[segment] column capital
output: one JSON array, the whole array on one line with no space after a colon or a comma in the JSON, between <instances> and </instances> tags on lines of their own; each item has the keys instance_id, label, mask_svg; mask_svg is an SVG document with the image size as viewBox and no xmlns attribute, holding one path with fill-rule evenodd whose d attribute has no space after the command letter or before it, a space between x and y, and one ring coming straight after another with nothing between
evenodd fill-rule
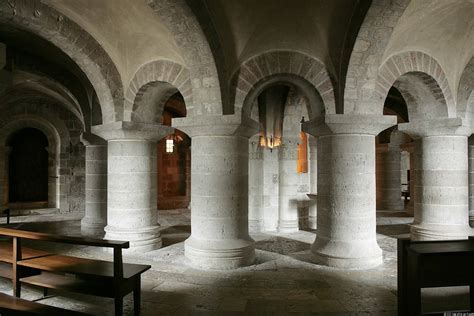
<instances>
[{"instance_id":1,"label":"column capital","mask_svg":"<svg viewBox=\"0 0 474 316\"><path fill-rule=\"evenodd\" d=\"M326 114L323 119L319 118L303 123L303 129L305 132L314 136L323 136L333 134L356 134L377 135L382 131L392 126L397 124L397 120L395 116L367 114L356 114L352 113L350 114Z\"/></svg>"},{"instance_id":2,"label":"column capital","mask_svg":"<svg viewBox=\"0 0 474 316\"><path fill-rule=\"evenodd\" d=\"M251 119L234 114L232 115L202 116L179 118L172 118L172 126L186 133L191 137L200 136L233 136L231 135L239 136L250 137L259 132L259 123Z\"/></svg>"},{"instance_id":3,"label":"column capital","mask_svg":"<svg viewBox=\"0 0 474 316\"><path fill-rule=\"evenodd\" d=\"M172 134L175 130L171 127L158 124L143 123L124 121L118 121L120 122L115 122L98 125L92 127L92 132L97 135L108 141L113 140L129 139L134 140L141 140L158 141L167 135Z\"/></svg>"},{"instance_id":4,"label":"column capital","mask_svg":"<svg viewBox=\"0 0 474 316\"><path fill-rule=\"evenodd\" d=\"M432 136L470 136L472 132L471 128L469 126L463 125L463 122L461 118L440 118L438 119L431 119L427 120L423 119L417 120L413 120L408 123L403 123L399 124L399 131L409 134L412 138L420 138Z\"/></svg>"},{"instance_id":5,"label":"column capital","mask_svg":"<svg viewBox=\"0 0 474 316\"><path fill-rule=\"evenodd\" d=\"M98 136L88 132L83 132L80 136L80 140L83 144L85 146L96 146L105 145L107 144L105 140Z\"/></svg>"}]
</instances>

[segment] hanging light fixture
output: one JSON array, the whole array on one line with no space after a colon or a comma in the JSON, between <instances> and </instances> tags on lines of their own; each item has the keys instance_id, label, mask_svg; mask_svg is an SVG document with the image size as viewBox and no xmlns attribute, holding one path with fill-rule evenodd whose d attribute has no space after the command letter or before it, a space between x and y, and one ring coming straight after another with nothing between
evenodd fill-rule
<instances>
[{"instance_id":1,"label":"hanging light fixture","mask_svg":"<svg viewBox=\"0 0 474 316\"><path fill-rule=\"evenodd\" d=\"M259 119L261 127L259 143L260 147L268 147L271 151L282 144L283 119L284 113L284 108L288 97L289 87L282 85L276 85L264 90L258 97Z\"/></svg>"}]
</instances>

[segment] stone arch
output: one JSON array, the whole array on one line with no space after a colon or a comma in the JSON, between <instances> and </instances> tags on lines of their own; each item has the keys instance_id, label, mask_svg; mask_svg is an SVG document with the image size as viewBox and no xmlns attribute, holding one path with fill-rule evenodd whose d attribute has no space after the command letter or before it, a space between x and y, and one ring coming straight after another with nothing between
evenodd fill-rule
<instances>
[{"instance_id":1,"label":"stone arch","mask_svg":"<svg viewBox=\"0 0 474 316\"><path fill-rule=\"evenodd\" d=\"M232 104L227 100L225 86L226 73L223 58L219 70L219 74L216 63L220 61L215 60L213 53L217 53L223 49L211 49L211 45L214 46L218 45L219 41L209 16L202 16L205 5L198 1L174 0L146 0L147 3L159 17L161 21L165 24L172 35L189 69L189 75L192 80L193 103L187 103L187 106L191 107L191 111L188 110L188 116L203 115L209 115L232 114ZM211 38L206 38L207 33L212 33ZM200 20L207 24L200 25Z\"/></svg>"},{"instance_id":2,"label":"stone arch","mask_svg":"<svg viewBox=\"0 0 474 316\"><path fill-rule=\"evenodd\" d=\"M445 74L439 63L432 57L422 52L414 51L404 52L390 56L379 69L376 82L374 101L375 111L382 112L384 101L390 88L394 85L403 95L407 90L414 89L416 85L431 93L434 100L446 108L446 117L455 117L456 111L453 95L450 88ZM407 81L407 85L399 84L402 78ZM416 95L412 92L411 93L416 100Z\"/></svg>"},{"instance_id":3,"label":"stone arch","mask_svg":"<svg viewBox=\"0 0 474 316\"><path fill-rule=\"evenodd\" d=\"M0 1L0 23L8 25L27 31L44 39L56 46L79 66L93 86L101 106L103 123L107 123L122 119L123 109L123 87L120 75L115 65L104 49L91 35L70 19L50 6L40 1L30 0L22 1Z\"/></svg>"},{"instance_id":4,"label":"stone arch","mask_svg":"<svg viewBox=\"0 0 474 316\"><path fill-rule=\"evenodd\" d=\"M470 60L463 70L459 83L457 95L457 113L458 117L466 120L469 125L470 125L473 119L474 113L474 57L470 59Z\"/></svg>"},{"instance_id":5,"label":"stone arch","mask_svg":"<svg viewBox=\"0 0 474 316\"><path fill-rule=\"evenodd\" d=\"M310 100L309 105L308 112L311 118L315 117L317 112L331 113L335 113L335 100L333 83L327 70L322 62L308 55L302 53L289 51L273 51L258 55L244 62L241 67L234 72L231 87L231 95L233 95L235 107L235 113L240 113L244 116L250 116L254 98L269 84L284 81L295 85L305 91ZM315 103L322 103L323 109L317 109L318 105Z\"/></svg>"},{"instance_id":6,"label":"stone arch","mask_svg":"<svg viewBox=\"0 0 474 316\"><path fill-rule=\"evenodd\" d=\"M71 94L67 94L68 90L54 90L44 86L38 82L33 81L27 82L20 83L6 89L2 95L0 95L0 103L2 108L9 108L8 105L12 105L20 103L25 103L34 100L39 100L43 99L49 101L50 103L57 104L71 113L80 121L83 126L85 125L85 117L81 108L77 100Z\"/></svg>"},{"instance_id":7,"label":"stone arch","mask_svg":"<svg viewBox=\"0 0 474 316\"><path fill-rule=\"evenodd\" d=\"M70 142L68 128L58 119L53 123L48 119L35 115L17 115L10 118L8 122L0 126L0 167L0 176L0 189L2 200L2 204L6 204L8 200L8 157L9 151L7 145L11 137L17 132L25 128L33 128L42 132L48 140L49 167L48 168L48 207L60 208L62 210L67 208L67 198L63 187L66 182L61 178L66 177L61 174L61 154L66 154Z\"/></svg>"},{"instance_id":8,"label":"stone arch","mask_svg":"<svg viewBox=\"0 0 474 316\"><path fill-rule=\"evenodd\" d=\"M379 1L373 1L366 15L358 33L349 62L344 91L344 106L343 113L359 112L360 113L372 113L374 102L373 98L376 85L377 69L382 62L382 58L395 27L411 0L400 0L396 1L388 0L383 0Z\"/></svg>"},{"instance_id":9,"label":"stone arch","mask_svg":"<svg viewBox=\"0 0 474 316\"><path fill-rule=\"evenodd\" d=\"M157 116L161 117L165 103L170 96L179 91L185 100L187 114L193 113L193 97L191 85L191 81L189 75L189 70L183 66L174 62L166 60L156 60L142 66L135 74L126 92L124 114L124 120L129 121L137 120L137 109L149 106L149 100L143 96L152 90L154 90L159 103L157 107L153 109L149 109L154 117L156 122Z\"/></svg>"}]
</instances>

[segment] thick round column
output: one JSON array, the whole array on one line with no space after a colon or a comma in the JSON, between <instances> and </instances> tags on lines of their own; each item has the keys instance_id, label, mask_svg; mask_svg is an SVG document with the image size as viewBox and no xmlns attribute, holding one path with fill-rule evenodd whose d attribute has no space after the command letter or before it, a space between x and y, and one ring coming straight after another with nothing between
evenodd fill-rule
<instances>
[{"instance_id":1,"label":"thick round column","mask_svg":"<svg viewBox=\"0 0 474 316\"><path fill-rule=\"evenodd\" d=\"M222 136L198 135L192 137L191 184L191 236L185 241L185 254L195 266L207 269L231 269L251 264L255 261L254 242L248 234L248 137L227 134ZM219 134L211 127L206 127L213 130L208 134Z\"/></svg>"},{"instance_id":2,"label":"thick round column","mask_svg":"<svg viewBox=\"0 0 474 316\"><path fill-rule=\"evenodd\" d=\"M317 142L315 137L309 135L309 162L310 184L310 191L312 195L317 197L317 173L318 175L317 168ZM313 199L309 208L309 213L308 220L309 228L313 229L317 229L317 199Z\"/></svg>"},{"instance_id":3,"label":"thick round column","mask_svg":"<svg viewBox=\"0 0 474 316\"><path fill-rule=\"evenodd\" d=\"M85 145L85 215L81 222L81 234L89 236L95 236L99 237L104 235L104 229L107 223L107 145L89 145Z\"/></svg>"},{"instance_id":4,"label":"thick round column","mask_svg":"<svg viewBox=\"0 0 474 316\"><path fill-rule=\"evenodd\" d=\"M470 136L468 142L468 163L469 173L468 177L469 187L469 218L470 226L474 228L474 136Z\"/></svg>"},{"instance_id":5,"label":"thick round column","mask_svg":"<svg viewBox=\"0 0 474 316\"><path fill-rule=\"evenodd\" d=\"M326 265L343 268L368 268L382 263L382 251L378 245L376 239L375 181L375 136L371 135L351 134L333 134L318 137L318 176L317 191L318 197L317 236L311 250L316 256L318 262Z\"/></svg>"},{"instance_id":6,"label":"thick round column","mask_svg":"<svg viewBox=\"0 0 474 316\"><path fill-rule=\"evenodd\" d=\"M283 145L278 148L279 160L279 216L278 231L285 233L297 232L299 230L298 215L298 188L297 159L297 148L298 138L286 138Z\"/></svg>"},{"instance_id":7,"label":"thick round column","mask_svg":"<svg viewBox=\"0 0 474 316\"><path fill-rule=\"evenodd\" d=\"M107 199L108 209L107 214L106 239L126 240L130 241L130 250L137 252L149 251L161 247L161 239L157 223L157 198L156 143L152 141L132 139L108 140L108 168Z\"/></svg>"},{"instance_id":8,"label":"thick round column","mask_svg":"<svg viewBox=\"0 0 474 316\"><path fill-rule=\"evenodd\" d=\"M399 146L392 146L389 144L385 144L377 146L376 173L376 210L404 210L404 203L401 197L401 152Z\"/></svg>"},{"instance_id":9,"label":"thick round column","mask_svg":"<svg viewBox=\"0 0 474 316\"><path fill-rule=\"evenodd\" d=\"M252 232L261 232L263 225L263 181L264 177L263 168L263 155L261 147L258 145L258 141L249 142L249 194L248 192L249 200L249 230Z\"/></svg>"},{"instance_id":10,"label":"thick round column","mask_svg":"<svg viewBox=\"0 0 474 316\"><path fill-rule=\"evenodd\" d=\"M407 206L407 211L408 215L414 216L415 195L416 174L415 169L415 156L414 152L413 143L412 146L411 151L409 151L410 155L410 180L408 181L409 185L410 198L409 202Z\"/></svg>"},{"instance_id":11,"label":"thick round column","mask_svg":"<svg viewBox=\"0 0 474 316\"><path fill-rule=\"evenodd\" d=\"M416 175L415 194L415 211L414 222L411 228L412 237L419 240L450 239L466 238L471 233L468 224L469 215L468 204L468 145L466 136L428 136L415 140L415 171Z\"/></svg>"}]
</instances>

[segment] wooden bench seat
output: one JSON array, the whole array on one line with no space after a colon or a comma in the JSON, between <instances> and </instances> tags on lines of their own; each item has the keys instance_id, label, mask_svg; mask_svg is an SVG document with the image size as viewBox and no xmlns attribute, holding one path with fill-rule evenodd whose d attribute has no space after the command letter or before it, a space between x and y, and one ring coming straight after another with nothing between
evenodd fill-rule
<instances>
[{"instance_id":1,"label":"wooden bench seat","mask_svg":"<svg viewBox=\"0 0 474 316\"><path fill-rule=\"evenodd\" d=\"M17 263L19 265L45 271L74 274L80 276L84 276L110 278L114 278L114 263L112 262L92 259L72 257L70 256L50 254L48 255L27 259L23 259ZM149 265L129 264L123 262L123 278L127 279L147 271L150 267Z\"/></svg>"},{"instance_id":2,"label":"wooden bench seat","mask_svg":"<svg viewBox=\"0 0 474 316\"><path fill-rule=\"evenodd\" d=\"M37 315L60 316L64 316L68 315L73 316L83 316L88 314L77 312L67 310L30 301L0 293L0 315L9 315L13 316L22 315Z\"/></svg>"},{"instance_id":3,"label":"wooden bench seat","mask_svg":"<svg viewBox=\"0 0 474 316\"><path fill-rule=\"evenodd\" d=\"M21 297L21 284L28 284L44 288L114 298L116 315L122 315L123 309L123 297L133 291L134 303L134 311L137 316L140 312L141 274L152 267L147 265L123 263L121 250L129 247L129 243L124 241L116 241L77 237L62 236L4 228L0 228L0 235L12 237L13 242L0 242L0 275L13 280L13 292L16 297ZM54 254L21 246L22 239L101 247L113 248L114 258L113 262L101 260L82 258L64 255Z\"/></svg>"}]
</instances>

